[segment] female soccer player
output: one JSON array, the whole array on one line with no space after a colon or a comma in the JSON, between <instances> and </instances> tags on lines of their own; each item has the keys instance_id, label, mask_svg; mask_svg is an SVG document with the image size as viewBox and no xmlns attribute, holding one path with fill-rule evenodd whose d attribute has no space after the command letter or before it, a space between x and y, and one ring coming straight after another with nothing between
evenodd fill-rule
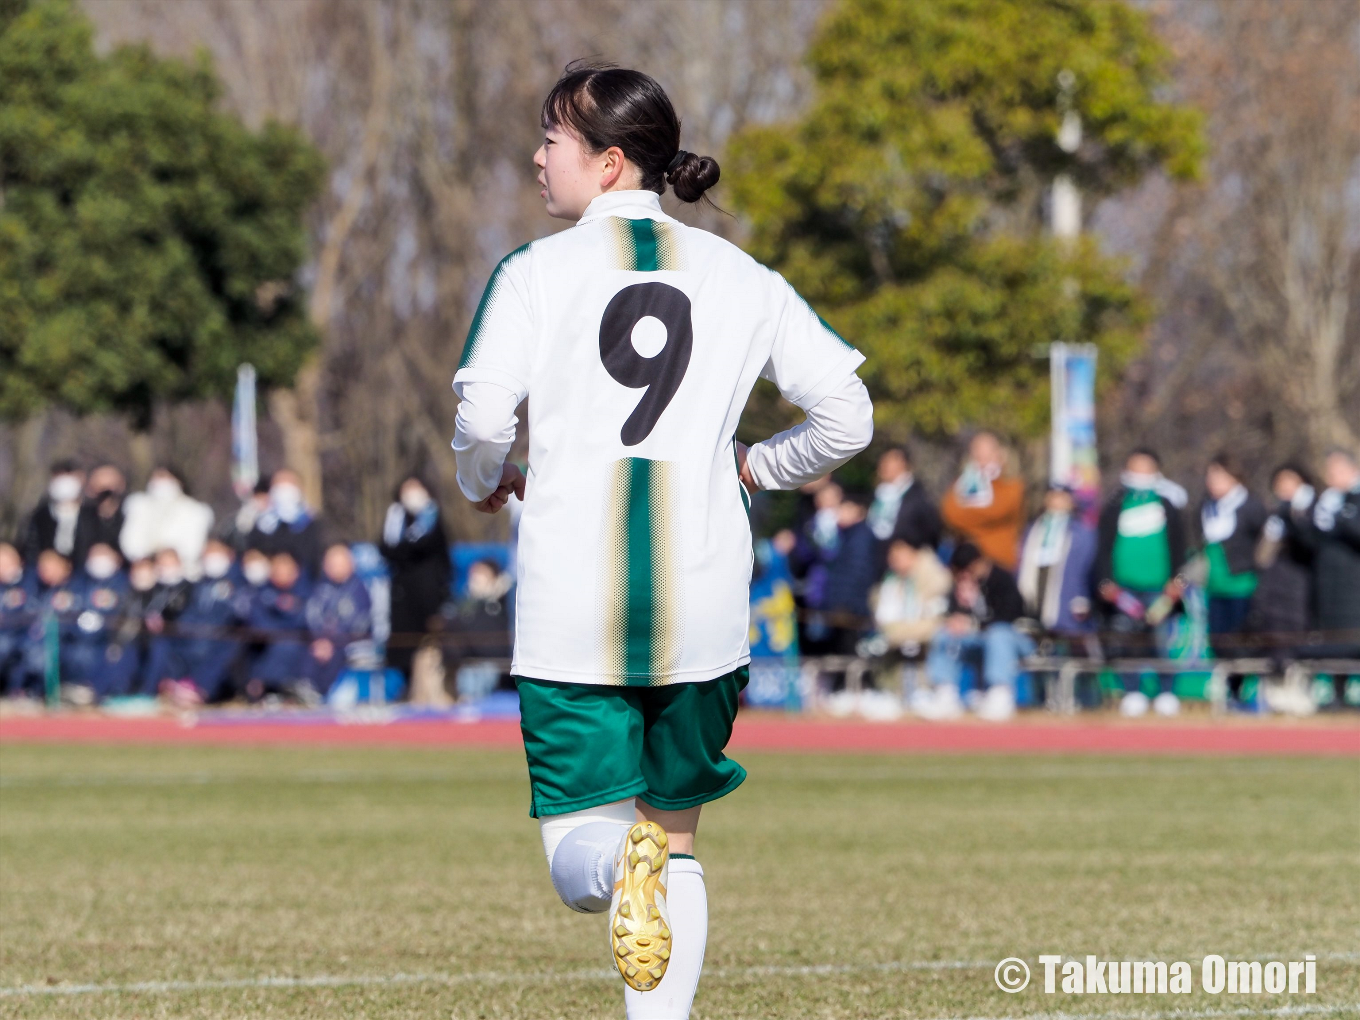
<instances>
[{"instance_id":1,"label":"female soccer player","mask_svg":"<svg viewBox=\"0 0 1360 1020\"><path fill-rule=\"evenodd\" d=\"M865 359L822 321L783 279L722 239L663 213L659 199L669 184L682 202L696 203L720 178L716 161L680 150L680 122L660 85L640 71L573 63L554 87L543 106L544 143L534 156L547 212L577 225L517 249L496 266L476 312L453 384L460 402L454 441L461 491L483 511L496 513L513 493L526 500L520 524L514 661L531 787L531 816L538 818L554 887L567 906L586 913L609 912L610 951L623 978L629 1020L681 1020L688 1017L702 965L708 923L703 872L693 855L700 806L736 789L746 772L723 754L747 675L751 543L748 490L793 488L828 472L864 448L872 436L872 407L856 369ZM756 378L769 379L808 416L802 424L746 451L733 436ZM517 405L528 396L530 428L529 475L504 460L515 437Z\"/></svg>"}]
</instances>

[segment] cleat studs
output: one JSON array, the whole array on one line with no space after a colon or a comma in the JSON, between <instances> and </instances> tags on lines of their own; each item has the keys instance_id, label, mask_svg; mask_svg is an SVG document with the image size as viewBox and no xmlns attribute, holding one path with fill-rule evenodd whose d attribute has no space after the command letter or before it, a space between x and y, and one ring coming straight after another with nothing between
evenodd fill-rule
<instances>
[{"instance_id":1,"label":"cleat studs","mask_svg":"<svg viewBox=\"0 0 1360 1020\"><path fill-rule=\"evenodd\" d=\"M641 857L638 851L634 848L629 857L629 862L631 866L636 867L640 861Z\"/></svg>"},{"instance_id":2,"label":"cleat studs","mask_svg":"<svg viewBox=\"0 0 1360 1020\"><path fill-rule=\"evenodd\" d=\"M636 944L639 948L644 948L649 947L651 943L649 939L645 938L639 938L635 940Z\"/></svg>"},{"instance_id":3,"label":"cleat studs","mask_svg":"<svg viewBox=\"0 0 1360 1020\"><path fill-rule=\"evenodd\" d=\"M655 905L648 905L648 915L649 919L654 920L660 917L660 913L658 909Z\"/></svg>"},{"instance_id":4,"label":"cleat studs","mask_svg":"<svg viewBox=\"0 0 1360 1020\"><path fill-rule=\"evenodd\" d=\"M669 950L662 947L661 949L657 950L655 954L658 958L664 962L669 960L671 954Z\"/></svg>"},{"instance_id":5,"label":"cleat studs","mask_svg":"<svg viewBox=\"0 0 1360 1020\"><path fill-rule=\"evenodd\" d=\"M663 848L668 844L668 839L664 831L657 834L654 839L658 846Z\"/></svg>"},{"instance_id":6,"label":"cleat studs","mask_svg":"<svg viewBox=\"0 0 1360 1020\"><path fill-rule=\"evenodd\" d=\"M621 917L627 918L631 918L631 908L629 902L623 902L620 907L618 912Z\"/></svg>"},{"instance_id":7,"label":"cleat studs","mask_svg":"<svg viewBox=\"0 0 1360 1020\"><path fill-rule=\"evenodd\" d=\"M660 980L664 972L662 968L658 967L648 971L654 980Z\"/></svg>"},{"instance_id":8,"label":"cleat studs","mask_svg":"<svg viewBox=\"0 0 1360 1020\"><path fill-rule=\"evenodd\" d=\"M615 935L621 938L629 934L629 929L624 925L620 924L615 927L614 931Z\"/></svg>"},{"instance_id":9,"label":"cleat studs","mask_svg":"<svg viewBox=\"0 0 1360 1020\"><path fill-rule=\"evenodd\" d=\"M630 951L626 945L621 944L616 947L616 953L621 957L626 957Z\"/></svg>"},{"instance_id":10,"label":"cleat studs","mask_svg":"<svg viewBox=\"0 0 1360 1020\"><path fill-rule=\"evenodd\" d=\"M634 978L638 974L638 970L636 967L629 965L625 972L625 976L629 978Z\"/></svg>"},{"instance_id":11,"label":"cleat studs","mask_svg":"<svg viewBox=\"0 0 1360 1020\"><path fill-rule=\"evenodd\" d=\"M639 828L634 830L631 835L631 842L636 843L641 842L642 839L645 838L645 834L643 830Z\"/></svg>"},{"instance_id":12,"label":"cleat studs","mask_svg":"<svg viewBox=\"0 0 1360 1020\"><path fill-rule=\"evenodd\" d=\"M638 956L635 961L640 966L647 967L653 962L651 956Z\"/></svg>"},{"instance_id":13,"label":"cleat studs","mask_svg":"<svg viewBox=\"0 0 1360 1020\"><path fill-rule=\"evenodd\" d=\"M667 940L671 938L671 933L669 929L663 927L660 933L660 938L663 940Z\"/></svg>"}]
</instances>

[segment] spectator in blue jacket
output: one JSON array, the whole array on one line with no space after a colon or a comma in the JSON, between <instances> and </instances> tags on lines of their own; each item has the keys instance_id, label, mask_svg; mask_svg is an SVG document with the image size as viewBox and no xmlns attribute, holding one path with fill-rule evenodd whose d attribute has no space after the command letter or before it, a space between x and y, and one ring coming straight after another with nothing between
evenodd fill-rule
<instances>
[{"instance_id":1,"label":"spectator in blue jacket","mask_svg":"<svg viewBox=\"0 0 1360 1020\"><path fill-rule=\"evenodd\" d=\"M19 682L27 631L31 624L36 604L37 583L34 571L26 568L18 549L10 543L0 543L0 693L10 692L11 681Z\"/></svg>"},{"instance_id":2,"label":"spectator in blue jacket","mask_svg":"<svg viewBox=\"0 0 1360 1020\"><path fill-rule=\"evenodd\" d=\"M108 543L97 543L90 548L83 571L74 578L73 585L81 605L74 630L62 649L62 679L72 686L66 695L78 703L92 703L110 696L128 694L137 684L138 656L122 638L123 620L129 609L131 590L119 553Z\"/></svg>"},{"instance_id":3,"label":"spectator in blue jacket","mask_svg":"<svg viewBox=\"0 0 1360 1020\"><path fill-rule=\"evenodd\" d=\"M179 705L190 705L223 701L232 694L233 668L242 650L241 637L233 632L243 623L249 612L248 585L236 567L233 547L219 539L209 539L202 559L203 575L191 588L187 602L175 622L175 635L160 644L157 658L150 667L164 692Z\"/></svg>"},{"instance_id":4,"label":"spectator in blue jacket","mask_svg":"<svg viewBox=\"0 0 1360 1020\"><path fill-rule=\"evenodd\" d=\"M37 585L34 610L26 636L18 677L11 688L11 693L40 697L44 694L48 663L46 633L48 621L54 620L57 630L59 648L70 641L75 632L77 618L82 610L82 603L69 560L53 549L41 551L37 560Z\"/></svg>"},{"instance_id":5,"label":"spectator in blue jacket","mask_svg":"<svg viewBox=\"0 0 1360 1020\"><path fill-rule=\"evenodd\" d=\"M1047 632L1063 637L1084 635L1094 630L1092 577L1098 545L1095 532L1076 515L1073 494L1067 486L1056 483L1050 486L1045 498L1044 511L1031 525L1023 539L1017 582L1028 616L1041 623Z\"/></svg>"},{"instance_id":6,"label":"spectator in blue jacket","mask_svg":"<svg viewBox=\"0 0 1360 1020\"><path fill-rule=\"evenodd\" d=\"M321 578L308 599L306 613L310 641L307 679L317 696L324 697L347 663L347 652L352 644L369 636L371 629L371 603L366 587L355 571L354 558L348 546L338 543L330 546L324 555Z\"/></svg>"},{"instance_id":7,"label":"spectator in blue jacket","mask_svg":"<svg viewBox=\"0 0 1360 1020\"><path fill-rule=\"evenodd\" d=\"M289 552L279 552L270 558L270 581L255 597L250 613L249 625L265 642L263 650L251 666L247 694L253 700L259 700L269 694L289 695L311 704L317 700L308 682L307 598L309 593L299 564Z\"/></svg>"},{"instance_id":8,"label":"spectator in blue jacket","mask_svg":"<svg viewBox=\"0 0 1360 1020\"><path fill-rule=\"evenodd\" d=\"M858 640L872 625L872 614L869 604L869 592L878 579L878 543L866 520L868 499L856 495L843 498L836 510L836 528L834 542L817 547L817 554L824 571L820 590L808 592L807 604L826 624L825 638L813 647L821 654L853 655Z\"/></svg>"}]
</instances>

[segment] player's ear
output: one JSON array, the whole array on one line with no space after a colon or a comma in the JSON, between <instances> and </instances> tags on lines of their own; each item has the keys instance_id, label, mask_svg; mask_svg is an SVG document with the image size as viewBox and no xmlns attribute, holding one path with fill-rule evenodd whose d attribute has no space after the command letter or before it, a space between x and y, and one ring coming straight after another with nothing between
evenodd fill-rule
<instances>
[{"instance_id":1,"label":"player's ear","mask_svg":"<svg viewBox=\"0 0 1360 1020\"><path fill-rule=\"evenodd\" d=\"M623 151L617 146L610 146L602 155L600 186L602 190L607 190L615 185L623 173L626 161Z\"/></svg>"}]
</instances>

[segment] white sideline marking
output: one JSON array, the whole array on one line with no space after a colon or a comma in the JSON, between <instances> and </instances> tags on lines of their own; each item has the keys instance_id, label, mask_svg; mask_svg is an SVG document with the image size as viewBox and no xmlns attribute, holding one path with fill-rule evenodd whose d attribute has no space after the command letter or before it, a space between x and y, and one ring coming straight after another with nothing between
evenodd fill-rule
<instances>
[{"instance_id":1,"label":"white sideline marking","mask_svg":"<svg viewBox=\"0 0 1360 1020\"><path fill-rule=\"evenodd\" d=\"M543 974L535 977L516 972L425 973L382 975L320 975L308 977L268 977L96 984L0 986L0 998L22 996L114 994L151 994L186 991L285 988L317 988L425 984L449 985L568 981L616 980L616 970L592 969ZM769 966L706 969L703 976L716 980L774 976L811 976L939 970L992 969L992 961L907 961L872 964ZM1325 1012L1360 1012L1360 1003L1290 1007L1266 1009L1241 1008L1224 1010L1141 1012L1042 1012L996 1017L956 1017L937 1020L1131 1020L1171 1017L1188 1019L1237 1016L1311 1014ZM1319 953L1319 959L1350 960L1360 959L1360 952Z\"/></svg>"}]
</instances>

